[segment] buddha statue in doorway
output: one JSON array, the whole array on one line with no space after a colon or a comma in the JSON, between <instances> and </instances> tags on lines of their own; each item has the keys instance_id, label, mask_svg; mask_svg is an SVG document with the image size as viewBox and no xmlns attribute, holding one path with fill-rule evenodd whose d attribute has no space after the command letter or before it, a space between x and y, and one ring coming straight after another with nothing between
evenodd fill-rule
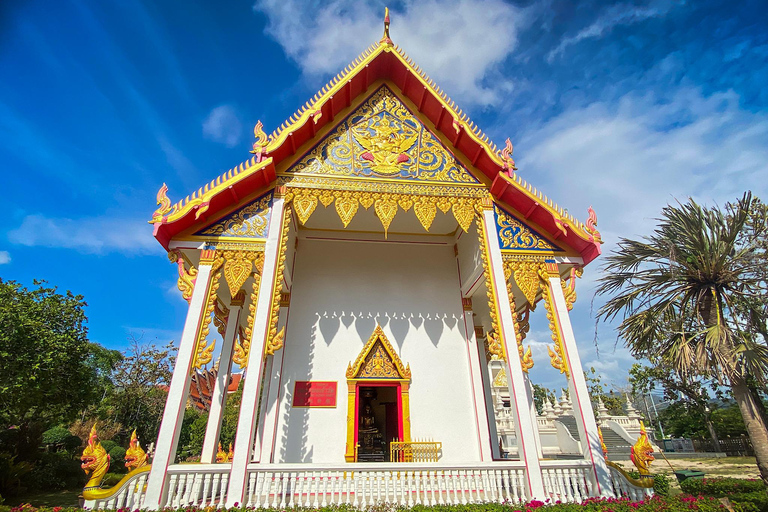
<instances>
[{"instance_id":1,"label":"buddha statue in doorway","mask_svg":"<svg viewBox=\"0 0 768 512\"><path fill-rule=\"evenodd\" d=\"M358 461L384 461L385 457L384 442L382 434L377 426L372 406L367 402L363 407L358 422L358 440L359 444L358 453Z\"/></svg>"}]
</instances>

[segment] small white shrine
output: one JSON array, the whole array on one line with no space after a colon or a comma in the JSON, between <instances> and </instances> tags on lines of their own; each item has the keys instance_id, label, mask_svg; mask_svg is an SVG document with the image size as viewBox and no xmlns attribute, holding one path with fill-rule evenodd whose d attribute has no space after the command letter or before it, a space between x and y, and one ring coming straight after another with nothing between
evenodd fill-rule
<instances>
[{"instance_id":1,"label":"small white shrine","mask_svg":"<svg viewBox=\"0 0 768 512\"><path fill-rule=\"evenodd\" d=\"M385 35L269 136L258 122L251 158L208 183L185 199L172 205L164 185L157 196L159 206L152 219L154 234L178 270L178 287L190 305L151 467L106 498L86 503L95 507L111 504L158 509L169 506L281 506L350 503L360 506L384 501L408 504L541 499L572 501L630 491L641 493L606 464L569 316L581 270L600 254L600 236L592 209L583 224L517 175L510 141L500 151L389 37L387 16ZM576 460L556 460L533 404L530 374L548 363L561 371L579 438ZM192 373L219 362L200 464L180 464L175 455ZM232 460L216 464L215 459L229 375L243 370L242 397ZM545 314L553 335L549 360L534 361L525 342L528 316ZM503 386L508 406L497 407Z\"/></svg>"}]
</instances>

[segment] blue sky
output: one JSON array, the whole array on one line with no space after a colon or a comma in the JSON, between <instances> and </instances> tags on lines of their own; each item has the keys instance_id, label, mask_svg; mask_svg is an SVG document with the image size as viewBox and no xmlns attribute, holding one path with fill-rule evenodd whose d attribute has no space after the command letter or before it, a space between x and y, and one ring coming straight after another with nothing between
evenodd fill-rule
<instances>
[{"instance_id":1,"label":"blue sky","mask_svg":"<svg viewBox=\"0 0 768 512\"><path fill-rule=\"evenodd\" d=\"M91 339L112 348L125 348L129 333L162 343L179 337L187 306L175 287L174 270L147 223L158 187L166 181L174 201L247 158L253 126L260 119L269 133L360 52L381 37L383 2L264 0L255 2L65 2L3 2L0 7L0 181L4 194L4 212L0 219L0 277L30 284L35 277L86 296ZM618 237L649 233L662 206L678 197L722 204L749 189L766 199L768 192L768 5L763 2L618 2L425 0L388 3L392 13L391 37L499 144L509 136L515 144L515 158L522 176L582 219L593 204L608 252ZM599 261L587 268L572 317L586 365L595 365L607 379L621 385L632 358L621 348L614 350L615 336L610 326L599 326L599 357L595 350L590 289L599 272ZM545 324L534 324L530 338L541 367L546 366ZM542 368L540 381L556 383L557 378Z\"/></svg>"}]
</instances>

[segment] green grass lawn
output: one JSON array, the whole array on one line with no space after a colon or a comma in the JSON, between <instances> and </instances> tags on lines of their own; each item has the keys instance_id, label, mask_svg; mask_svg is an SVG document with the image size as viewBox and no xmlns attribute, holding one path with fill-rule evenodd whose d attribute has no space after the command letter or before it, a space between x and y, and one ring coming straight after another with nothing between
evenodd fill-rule
<instances>
[{"instance_id":1,"label":"green grass lawn","mask_svg":"<svg viewBox=\"0 0 768 512\"><path fill-rule=\"evenodd\" d=\"M47 491L40 491L7 498L4 504L10 506L15 506L24 503L28 503L36 507L43 506L60 506L65 507L74 506L78 506L78 497L82 492L82 488L71 490Z\"/></svg>"}]
</instances>

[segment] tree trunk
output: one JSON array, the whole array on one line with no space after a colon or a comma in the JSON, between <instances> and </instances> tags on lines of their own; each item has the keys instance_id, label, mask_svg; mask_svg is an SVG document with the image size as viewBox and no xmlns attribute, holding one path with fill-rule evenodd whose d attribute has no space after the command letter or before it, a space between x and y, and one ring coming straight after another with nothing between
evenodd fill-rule
<instances>
[{"instance_id":1,"label":"tree trunk","mask_svg":"<svg viewBox=\"0 0 768 512\"><path fill-rule=\"evenodd\" d=\"M731 384L731 387L734 398L739 406L746 428L754 450L761 478L768 488L768 428L765 423L759 407L746 382L742 379L734 379Z\"/></svg>"},{"instance_id":2,"label":"tree trunk","mask_svg":"<svg viewBox=\"0 0 768 512\"><path fill-rule=\"evenodd\" d=\"M711 420L711 413L708 411L706 405L704 411L705 422L711 438L713 443L713 447L715 452L721 452L720 444L719 443L719 439L714 428L714 426Z\"/></svg>"}]
</instances>

